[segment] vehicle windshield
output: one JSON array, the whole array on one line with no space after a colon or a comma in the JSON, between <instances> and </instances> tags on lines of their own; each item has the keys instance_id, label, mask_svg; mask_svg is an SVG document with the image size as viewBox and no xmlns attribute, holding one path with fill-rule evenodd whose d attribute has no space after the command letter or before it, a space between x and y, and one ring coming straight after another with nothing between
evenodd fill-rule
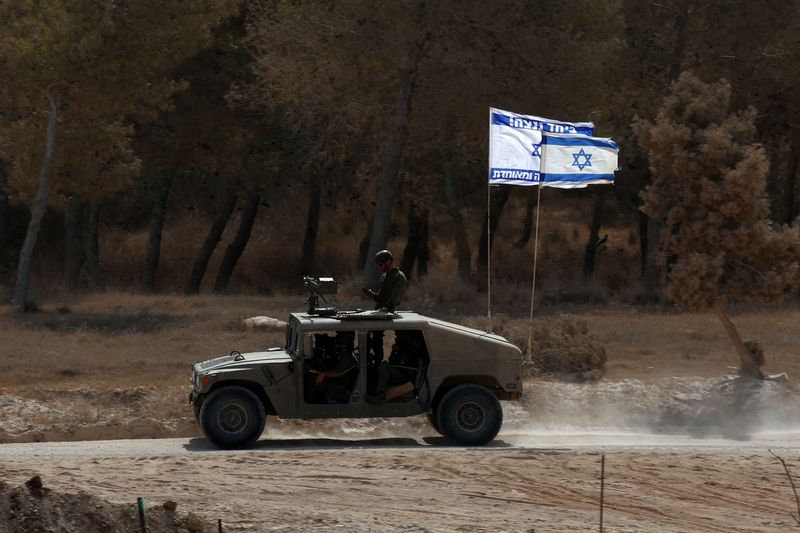
<instances>
[{"instance_id":1,"label":"vehicle windshield","mask_svg":"<svg viewBox=\"0 0 800 533\"><path fill-rule=\"evenodd\" d=\"M286 331L285 350L290 354L294 355L297 353L298 341L298 336L291 324L287 326Z\"/></svg>"}]
</instances>

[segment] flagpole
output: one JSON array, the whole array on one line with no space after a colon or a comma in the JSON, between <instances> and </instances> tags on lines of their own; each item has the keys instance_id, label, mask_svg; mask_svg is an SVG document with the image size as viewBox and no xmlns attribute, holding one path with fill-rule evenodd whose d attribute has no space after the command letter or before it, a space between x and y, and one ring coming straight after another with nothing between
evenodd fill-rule
<instances>
[{"instance_id":1,"label":"flagpole","mask_svg":"<svg viewBox=\"0 0 800 533\"><path fill-rule=\"evenodd\" d=\"M492 109L490 106L489 111L489 163L488 167L489 175L487 178L487 310L488 332L492 334L491 301L491 213L491 198L490 194L491 188L492 144L491 126L492 124Z\"/></svg>"},{"instance_id":2,"label":"flagpole","mask_svg":"<svg viewBox=\"0 0 800 533\"><path fill-rule=\"evenodd\" d=\"M537 266L538 250L538 242L539 220L540 205L541 191L543 186L540 181L537 194L536 215L535 225L534 248L533 270L529 324L528 346L527 357L527 361L532 364L533 360L532 347L533 317L535 293L535 286Z\"/></svg>"},{"instance_id":3,"label":"flagpole","mask_svg":"<svg viewBox=\"0 0 800 533\"><path fill-rule=\"evenodd\" d=\"M538 244L539 222L540 206L541 192L544 185L545 159L546 148L545 145L545 135L543 131L540 152L540 167L539 182L537 194L536 215L534 237L534 254L532 280L531 299L530 307L527 361L531 365L533 362L532 344L533 318L535 293L538 252Z\"/></svg>"},{"instance_id":4,"label":"flagpole","mask_svg":"<svg viewBox=\"0 0 800 533\"><path fill-rule=\"evenodd\" d=\"M487 307L488 329L489 333L493 333L491 311L491 218L490 214L491 208L491 198L490 194L491 190L491 185L488 179L487 181Z\"/></svg>"}]
</instances>

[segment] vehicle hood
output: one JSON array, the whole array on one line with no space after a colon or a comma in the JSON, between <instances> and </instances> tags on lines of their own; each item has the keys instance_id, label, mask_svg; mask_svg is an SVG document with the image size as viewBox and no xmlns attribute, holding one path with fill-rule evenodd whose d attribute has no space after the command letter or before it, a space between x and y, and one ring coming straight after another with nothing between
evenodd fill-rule
<instances>
[{"instance_id":1,"label":"vehicle hood","mask_svg":"<svg viewBox=\"0 0 800 533\"><path fill-rule=\"evenodd\" d=\"M271 349L266 351L241 353L237 352L227 355L200 362L194 364L194 370L198 373L204 373L242 366L250 366L254 364L274 364L287 363L293 360L291 356L283 349Z\"/></svg>"}]
</instances>

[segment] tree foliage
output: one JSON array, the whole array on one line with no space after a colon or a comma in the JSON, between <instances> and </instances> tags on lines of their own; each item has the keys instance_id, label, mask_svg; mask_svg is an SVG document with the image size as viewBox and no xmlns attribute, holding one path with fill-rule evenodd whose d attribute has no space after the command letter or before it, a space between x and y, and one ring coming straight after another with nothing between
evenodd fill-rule
<instances>
[{"instance_id":1,"label":"tree foliage","mask_svg":"<svg viewBox=\"0 0 800 533\"><path fill-rule=\"evenodd\" d=\"M185 85L169 76L177 64L198 50L208 40L211 26L232 12L237 4L231 0L208 0L190 5L176 0L164 1L99 2L91 0L23 0L0 4L0 64L9 73L0 96L4 111L0 131L7 141L0 151L0 155L13 164L11 185L23 193L36 189L36 201L20 259L15 294L15 311L23 311L26 305L30 260L49 193L52 174L61 179L56 186L71 191L100 192L123 185L138 169L138 160L133 156L130 136L137 121L152 120ZM31 179L41 155L45 157L38 180ZM41 137L47 122L47 143L34 141ZM50 110L41 109L49 100ZM57 139L64 139L63 146L57 144Z\"/></svg>"},{"instance_id":2,"label":"tree foliage","mask_svg":"<svg viewBox=\"0 0 800 533\"><path fill-rule=\"evenodd\" d=\"M643 192L644 210L651 216L664 218L668 224L664 242L677 257L669 273L669 296L690 309L708 309L731 300L773 303L782 299L789 288L800 285L800 227L776 225L769 218L769 207L766 192L766 179L769 165L762 146L755 142L755 109L732 113L730 109L731 88L727 81L709 85L689 74L683 74L662 106L654 123L642 121L637 124L636 131L640 142L649 155L653 181Z\"/></svg>"},{"instance_id":3,"label":"tree foliage","mask_svg":"<svg viewBox=\"0 0 800 533\"><path fill-rule=\"evenodd\" d=\"M401 262L401 248L429 250L432 272L455 269L468 284L486 263L486 207L487 107L497 107L564 120L592 120L624 148L616 185L595 210L591 234L610 238L597 258L597 282L614 291L633 287L648 241L639 208L666 221L664 254L673 254L654 278L669 274L672 286L692 288L673 298L697 310L732 301L776 301L791 287L794 230L768 221L788 222L798 213L800 153L797 47L793 43L800 20L797 2L703 3L692 0L665 0L656 4L622 0L579 0L563 3L540 0L454 1L205 0L189 3L178 1L19 0L0 4L0 66L7 75L0 87L0 162L8 194L0 194L0 214L9 200L14 214L26 214L39 187L52 96L58 97L52 168L52 194L43 195L53 219L68 218L67 200L103 207L99 220L107 238L134 248L152 210L158 236L163 222L165 246L178 240L182 246L168 248L154 287L184 285L180 278L193 269L190 292L200 289L204 270L222 263L232 284L252 283L262 291L334 262L332 275L344 275L370 243L391 246ZM523 218L532 223L533 206L522 187L501 190L491 216L499 236L521 243L515 250L494 237L497 279L529 280ZM573 227L548 233L555 292L579 282L580 264L555 264L572 260L590 219L593 196L586 191L548 191L545 204L569 205ZM728 78L729 86L686 85L650 126L641 121L634 136L631 127L635 114L650 118L680 72L689 68L706 79ZM21 217L9 216L7 247L0 273L8 272L21 243ZM238 220L246 199L254 241L246 247L227 222ZM224 260L218 243L233 240L242 263ZM109 272L112 282L127 288L142 272ZM651 178L645 159L662 175L643 198L638 194ZM62 245L48 248L48 265L61 264ZM190 226L196 236L209 230L205 245L185 234ZM245 272L253 263L269 272L265 277ZM613 253L625 263L611 270L606 258ZM686 203L669 201L656 192L687 198ZM63 237L52 229L48 243ZM136 256L131 270L145 263Z\"/></svg>"},{"instance_id":4,"label":"tree foliage","mask_svg":"<svg viewBox=\"0 0 800 533\"><path fill-rule=\"evenodd\" d=\"M731 111L731 86L725 81L709 84L685 72L672 87L672 92L664 101L654 122L641 120L635 124L636 137L649 156L652 181L643 193L643 209L649 216L664 219L666 224L662 241L666 250L675 256L668 274L668 295L686 308L696 310L714 309L721 313L729 302L775 303L783 299L789 290L800 286L800 225L778 225L770 220L766 186L769 165L762 146L756 142L755 110L750 108L737 112Z\"/></svg>"}]
</instances>

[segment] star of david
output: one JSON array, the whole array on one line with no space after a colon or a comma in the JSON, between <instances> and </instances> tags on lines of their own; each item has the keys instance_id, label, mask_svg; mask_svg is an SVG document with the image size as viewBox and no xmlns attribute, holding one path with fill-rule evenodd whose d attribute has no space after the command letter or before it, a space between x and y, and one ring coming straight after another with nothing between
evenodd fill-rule
<instances>
[{"instance_id":1,"label":"star of david","mask_svg":"<svg viewBox=\"0 0 800 533\"><path fill-rule=\"evenodd\" d=\"M541 148L541 144L538 144L532 143L533 149L532 156L537 156L541 157L540 148Z\"/></svg>"},{"instance_id":2,"label":"star of david","mask_svg":"<svg viewBox=\"0 0 800 533\"><path fill-rule=\"evenodd\" d=\"M582 147L579 152L572 154L573 158L573 162L571 166L577 166L581 172L586 167L592 167L591 160L592 154L587 154ZM581 164L581 158L584 158L584 162Z\"/></svg>"}]
</instances>

